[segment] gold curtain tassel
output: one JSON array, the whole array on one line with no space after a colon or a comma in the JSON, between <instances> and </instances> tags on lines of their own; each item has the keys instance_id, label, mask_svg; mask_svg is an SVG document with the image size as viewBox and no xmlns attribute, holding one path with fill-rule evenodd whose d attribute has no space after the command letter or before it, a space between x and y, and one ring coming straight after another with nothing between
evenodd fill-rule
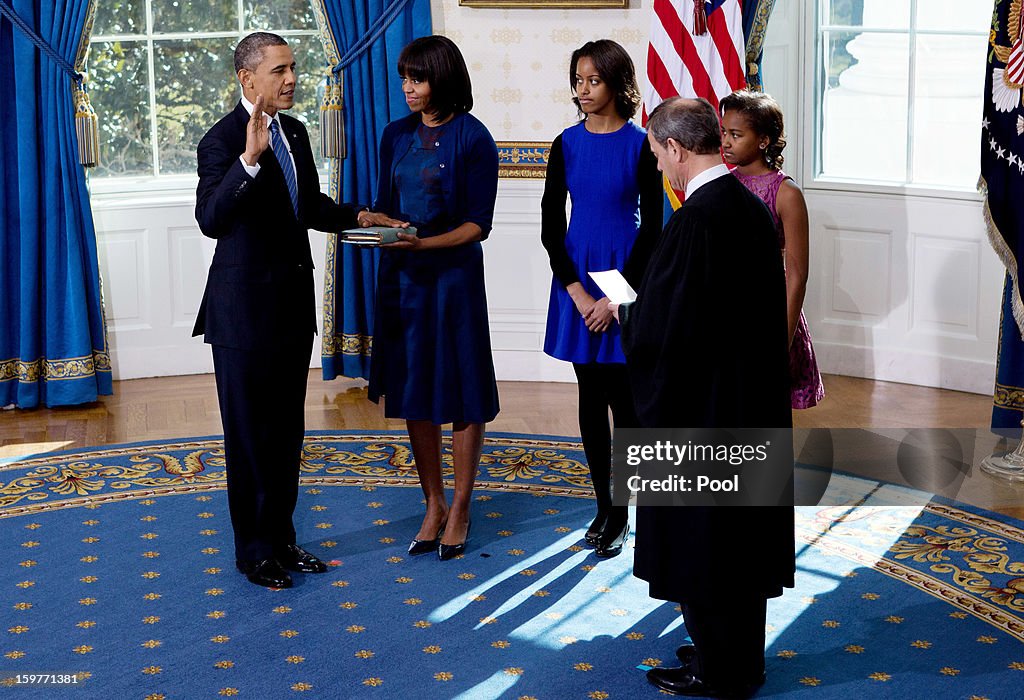
<instances>
[{"instance_id":1,"label":"gold curtain tassel","mask_svg":"<svg viewBox=\"0 0 1024 700\"><path fill-rule=\"evenodd\" d=\"M99 144L98 117L90 102L88 95L80 82L73 89L73 97L75 105L75 125L78 143L79 163L85 167L96 167L99 162Z\"/></svg>"},{"instance_id":2,"label":"gold curtain tassel","mask_svg":"<svg viewBox=\"0 0 1024 700\"><path fill-rule=\"evenodd\" d=\"M328 75L321 107L321 147L322 155L326 158L344 159L346 155L346 148L343 106L344 99L343 94L344 79L343 72Z\"/></svg>"}]
</instances>

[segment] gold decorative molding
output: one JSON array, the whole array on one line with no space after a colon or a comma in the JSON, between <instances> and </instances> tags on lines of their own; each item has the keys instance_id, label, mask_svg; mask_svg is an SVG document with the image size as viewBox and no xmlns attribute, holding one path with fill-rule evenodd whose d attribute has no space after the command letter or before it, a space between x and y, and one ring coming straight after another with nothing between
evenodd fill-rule
<instances>
[{"instance_id":1,"label":"gold decorative molding","mask_svg":"<svg viewBox=\"0 0 1024 700\"><path fill-rule=\"evenodd\" d=\"M499 177L507 179L544 179L550 150L550 143L546 142L497 142L499 158Z\"/></svg>"}]
</instances>

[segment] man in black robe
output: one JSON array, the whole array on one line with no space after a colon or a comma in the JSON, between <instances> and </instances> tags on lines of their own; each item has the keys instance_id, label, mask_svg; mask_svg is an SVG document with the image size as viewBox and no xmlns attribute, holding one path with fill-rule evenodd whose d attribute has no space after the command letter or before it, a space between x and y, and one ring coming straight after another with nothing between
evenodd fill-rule
<instances>
[{"instance_id":1,"label":"man in black robe","mask_svg":"<svg viewBox=\"0 0 1024 700\"><path fill-rule=\"evenodd\" d=\"M685 204L671 216L652 256L636 301L617 310L622 326L622 340L640 425L649 428L790 428L785 275L772 219L766 206L721 164L719 116L706 100L674 98L661 103L649 117L648 137L660 168L675 189L686 192ZM764 681L765 602L793 585L795 562L792 506L641 506L637 508L635 575L649 583L651 597L679 603L693 644L678 648L681 667L651 669L647 678L659 688L673 694L726 697L750 696Z\"/></svg>"}]
</instances>

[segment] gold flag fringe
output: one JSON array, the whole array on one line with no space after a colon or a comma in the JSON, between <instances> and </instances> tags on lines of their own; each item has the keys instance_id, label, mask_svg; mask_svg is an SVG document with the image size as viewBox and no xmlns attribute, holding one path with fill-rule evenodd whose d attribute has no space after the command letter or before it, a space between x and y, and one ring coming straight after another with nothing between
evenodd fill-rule
<instances>
[{"instance_id":1,"label":"gold flag fringe","mask_svg":"<svg viewBox=\"0 0 1024 700\"><path fill-rule=\"evenodd\" d=\"M755 10L755 14L750 34L747 38L745 49L746 71L746 82L747 88L753 91L763 91L763 79L757 61L762 52L769 19L777 0L758 0Z\"/></svg>"},{"instance_id":2,"label":"gold flag fringe","mask_svg":"<svg viewBox=\"0 0 1024 700\"><path fill-rule=\"evenodd\" d=\"M346 148L343 107L344 99L343 93L344 85L343 72L327 75L325 90L321 106L321 147L322 155L326 158L344 159L346 155Z\"/></svg>"},{"instance_id":3,"label":"gold flag fringe","mask_svg":"<svg viewBox=\"0 0 1024 700\"><path fill-rule=\"evenodd\" d=\"M1003 237L993 219L989 204L989 197L987 182L982 174L979 178L977 189L983 196L983 214L989 240L997 255L1003 263L1011 279L1012 288L1011 297L1011 308L1021 339L1024 340L1024 302L1020 294L1018 280L1019 271L1018 264L1013 251Z\"/></svg>"},{"instance_id":4,"label":"gold flag fringe","mask_svg":"<svg viewBox=\"0 0 1024 700\"><path fill-rule=\"evenodd\" d=\"M98 118L91 104L87 93L81 83L76 83L73 89L73 96L75 107L75 125L78 143L79 163L85 167L95 167L99 161L99 143Z\"/></svg>"}]
</instances>

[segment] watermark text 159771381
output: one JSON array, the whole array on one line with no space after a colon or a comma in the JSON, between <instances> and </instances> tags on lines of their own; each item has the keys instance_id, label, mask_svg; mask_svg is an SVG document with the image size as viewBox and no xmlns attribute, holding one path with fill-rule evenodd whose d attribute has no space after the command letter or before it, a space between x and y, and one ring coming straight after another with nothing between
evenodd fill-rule
<instances>
[{"instance_id":1,"label":"watermark text 159771381","mask_svg":"<svg viewBox=\"0 0 1024 700\"><path fill-rule=\"evenodd\" d=\"M83 682L83 678L79 674L62 672L54 673L32 672L0 672L0 685L6 687L29 686L70 686L77 685Z\"/></svg>"}]
</instances>

